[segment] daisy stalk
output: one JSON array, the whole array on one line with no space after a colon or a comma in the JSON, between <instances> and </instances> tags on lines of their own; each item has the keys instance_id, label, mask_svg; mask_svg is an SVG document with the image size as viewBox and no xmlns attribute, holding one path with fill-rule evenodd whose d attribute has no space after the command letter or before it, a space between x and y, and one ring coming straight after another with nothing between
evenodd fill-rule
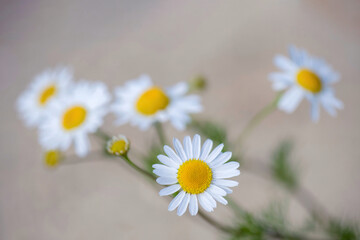
<instances>
[{"instance_id":1,"label":"daisy stalk","mask_svg":"<svg viewBox=\"0 0 360 240\"><path fill-rule=\"evenodd\" d=\"M259 112L254 115L246 125L243 130L238 137L236 141L236 145L241 146L241 145L247 136L248 137L250 134L263 120L277 109L277 105L283 94L284 93L280 92L275 97L269 104L262 108Z\"/></svg>"}]
</instances>

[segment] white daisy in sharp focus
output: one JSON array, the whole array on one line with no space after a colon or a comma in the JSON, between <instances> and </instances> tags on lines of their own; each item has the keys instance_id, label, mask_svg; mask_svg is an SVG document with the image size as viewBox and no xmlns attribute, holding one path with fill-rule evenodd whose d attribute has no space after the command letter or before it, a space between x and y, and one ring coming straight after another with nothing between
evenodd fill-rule
<instances>
[{"instance_id":1,"label":"white daisy in sharp focus","mask_svg":"<svg viewBox=\"0 0 360 240\"><path fill-rule=\"evenodd\" d=\"M94 133L103 123L103 118L108 112L108 107L111 97L105 84L98 82L92 83L84 81L80 81L74 85L71 89L50 103L43 122L39 125L39 134L40 144L46 149L57 149L64 151L68 149L73 141L75 147L75 151L78 156L83 157L88 153L90 146L89 140L87 135L90 133Z\"/></svg>"},{"instance_id":2,"label":"white daisy in sharp focus","mask_svg":"<svg viewBox=\"0 0 360 240\"><path fill-rule=\"evenodd\" d=\"M201 112L202 108L200 101L200 97L195 95L185 95L188 91L188 84L184 82L181 82L172 87L164 89L153 84L149 76L143 75L137 79L129 81L122 87L117 88L115 92L116 99L114 104L112 106L112 110L117 116L117 124L121 125L129 122L133 125L138 127L142 130L146 130L154 123L158 121L163 122L170 121L174 127L180 130L184 130L187 124L191 119L189 114Z\"/></svg>"},{"instance_id":3,"label":"white daisy in sharp focus","mask_svg":"<svg viewBox=\"0 0 360 240\"><path fill-rule=\"evenodd\" d=\"M36 126L42 119L44 113L48 105L53 99L64 91L66 91L72 81L72 72L67 68L59 67L54 69L49 69L36 76L34 80L30 85L28 89L18 98L17 104L17 108L22 118L27 126Z\"/></svg>"},{"instance_id":4,"label":"white daisy in sharp focus","mask_svg":"<svg viewBox=\"0 0 360 240\"><path fill-rule=\"evenodd\" d=\"M189 206L190 215L196 215L198 211L198 202L205 211L212 212L216 206L218 201L226 206L227 202L223 196L233 192L230 188L238 185L238 182L226 179L240 175L238 168L240 163L234 161L228 162L232 156L232 152L221 152L225 145L221 144L211 151L213 143L210 139L207 139L201 148L201 140L199 135L195 135L192 141L189 136L184 138L183 147L179 140L175 138L173 142L175 151L168 146L164 145L164 150L167 156L163 155L158 155L158 159L163 164L153 164L154 173L159 176L156 180L160 185L170 185L159 192L160 196L164 196L173 194L179 191L175 198L169 203L168 210L172 211L177 208L177 214L180 216L184 214Z\"/></svg>"},{"instance_id":5,"label":"white daisy in sharp focus","mask_svg":"<svg viewBox=\"0 0 360 240\"><path fill-rule=\"evenodd\" d=\"M343 103L335 97L335 93L331 85L339 80L339 74L334 71L324 60L310 56L305 50L299 49L291 45L289 48L290 59L284 56L279 55L274 58L275 65L283 71L281 72L273 73L268 76L273 83L273 88L276 90L287 90L281 98L278 104L278 108L288 113L292 113L297 107L303 98L307 98L311 105L311 117L313 121L318 121L320 113L320 104L331 116L336 116L336 109L343 109Z\"/></svg>"}]
</instances>

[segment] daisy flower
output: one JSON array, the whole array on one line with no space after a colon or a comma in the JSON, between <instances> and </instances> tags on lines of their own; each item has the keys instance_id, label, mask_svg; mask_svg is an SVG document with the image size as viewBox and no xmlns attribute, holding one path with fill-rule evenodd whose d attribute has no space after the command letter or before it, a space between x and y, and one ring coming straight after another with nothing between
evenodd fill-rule
<instances>
[{"instance_id":1,"label":"daisy flower","mask_svg":"<svg viewBox=\"0 0 360 240\"><path fill-rule=\"evenodd\" d=\"M311 103L311 117L313 121L318 121L319 117L320 105L332 116L336 116L336 109L343 109L343 103L335 97L334 91L331 85L339 80L339 74L335 72L326 62L321 59L313 57L304 50L298 49L294 46L290 46L289 51L290 59L284 56L279 55L274 58L275 65L282 70L282 72L272 73L269 77L273 84L273 88L276 90L282 90L287 89L278 104L278 108L288 113L292 113L297 107L304 97Z\"/></svg>"},{"instance_id":2,"label":"daisy flower","mask_svg":"<svg viewBox=\"0 0 360 240\"><path fill-rule=\"evenodd\" d=\"M36 76L34 80L30 85L28 89L18 98L17 104L17 108L26 125L30 127L31 126L36 126L40 122L48 104L57 96L67 89L72 79L72 73L66 68L59 67L55 69L49 69L40 74Z\"/></svg>"},{"instance_id":3,"label":"daisy flower","mask_svg":"<svg viewBox=\"0 0 360 240\"><path fill-rule=\"evenodd\" d=\"M64 151L68 149L72 142L74 142L76 154L81 157L86 155L90 146L87 134L89 133L93 133L103 124L103 118L108 111L108 104L111 98L106 86L102 83L91 83L84 81L80 81L65 93L60 96L49 104L44 120L39 127L39 137L41 145L46 149L57 149Z\"/></svg>"},{"instance_id":4,"label":"daisy flower","mask_svg":"<svg viewBox=\"0 0 360 240\"><path fill-rule=\"evenodd\" d=\"M142 130L146 130L154 123L158 121L163 122L170 121L174 127L180 130L184 130L187 123L191 121L189 114L201 112L202 108L199 97L195 95L185 95L188 91L188 84L184 82L179 83L172 87L165 89L163 89L153 84L149 76L143 75L137 79L129 81L122 87L117 88L115 92L116 100L112 107L112 111L117 115L117 119L116 123L120 125L130 122L133 126L137 126Z\"/></svg>"},{"instance_id":5,"label":"daisy flower","mask_svg":"<svg viewBox=\"0 0 360 240\"><path fill-rule=\"evenodd\" d=\"M126 155L129 149L130 145L129 140L123 135L117 135L119 136L114 136L107 142L107 146L106 148L108 152L109 153L114 155L121 156Z\"/></svg>"},{"instance_id":6,"label":"daisy flower","mask_svg":"<svg viewBox=\"0 0 360 240\"><path fill-rule=\"evenodd\" d=\"M189 206L190 215L196 215L198 211L198 202L204 210L211 212L217 206L216 201L226 205L227 203L223 196L233 192L230 188L238 185L238 182L226 179L240 175L238 168L240 163L234 161L228 162L232 156L232 152L221 152L224 146L223 144L218 145L215 149L211 151L213 143L210 139L207 139L201 148L201 140L199 135L195 135L192 141L189 136L185 137L182 145L178 139L174 138L173 142L175 151L168 146L164 145L164 150L167 156L163 155L158 155L158 159L163 164L153 164L154 173L159 176L156 180L160 185L170 185L159 192L160 196L164 196L173 194L179 192L169 205L167 210L172 211L177 208L177 214L180 216L184 214Z\"/></svg>"}]
</instances>

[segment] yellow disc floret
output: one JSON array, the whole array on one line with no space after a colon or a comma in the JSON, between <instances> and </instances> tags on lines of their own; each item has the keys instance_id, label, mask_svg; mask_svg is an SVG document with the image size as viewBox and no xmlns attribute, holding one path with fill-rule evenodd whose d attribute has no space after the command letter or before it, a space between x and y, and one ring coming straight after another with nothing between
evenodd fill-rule
<instances>
[{"instance_id":1,"label":"yellow disc floret","mask_svg":"<svg viewBox=\"0 0 360 240\"><path fill-rule=\"evenodd\" d=\"M50 150L45 153L44 160L45 165L49 167L53 168L59 165L59 164L61 160L61 155L59 151L54 150Z\"/></svg>"},{"instance_id":2,"label":"yellow disc floret","mask_svg":"<svg viewBox=\"0 0 360 240\"><path fill-rule=\"evenodd\" d=\"M300 69L298 72L296 77L297 83L305 89L315 94L316 93L320 92L322 89L322 83L320 78L313 72L309 70L305 69Z\"/></svg>"},{"instance_id":3,"label":"yellow disc floret","mask_svg":"<svg viewBox=\"0 0 360 240\"><path fill-rule=\"evenodd\" d=\"M108 141L107 146L107 150L110 154L119 155L126 155L129 149L129 142L125 136L124 135L120 135L115 137Z\"/></svg>"},{"instance_id":4,"label":"yellow disc floret","mask_svg":"<svg viewBox=\"0 0 360 240\"><path fill-rule=\"evenodd\" d=\"M146 91L141 95L137 101L136 106L136 108L138 112L144 115L152 115L161 110L164 110L168 105L170 101L169 97L165 94L163 90L157 87L152 87Z\"/></svg>"},{"instance_id":5,"label":"yellow disc floret","mask_svg":"<svg viewBox=\"0 0 360 240\"><path fill-rule=\"evenodd\" d=\"M63 115L63 119L62 124L63 122L63 128L66 130L71 130L78 127L84 122L86 118L87 112L85 108L81 106L74 106L68 109L67 109Z\"/></svg>"},{"instance_id":6,"label":"yellow disc floret","mask_svg":"<svg viewBox=\"0 0 360 240\"><path fill-rule=\"evenodd\" d=\"M205 191L209 187L212 180L212 172L208 164L203 161L196 159L192 159L185 162L179 167L178 172L177 178L180 185L183 190L188 193L193 194L199 194Z\"/></svg>"},{"instance_id":7,"label":"yellow disc floret","mask_svg":"<svg viewBox=\"0 0 360 240\"><path fill-rule=\"evenodd\" d=\"M43 106L44 105L45 105L50 98L56 94L56 87L55 85L51 85L49 86L42 91L38 100L39 100L39 104Z\"/></svg>"}]
</instances>

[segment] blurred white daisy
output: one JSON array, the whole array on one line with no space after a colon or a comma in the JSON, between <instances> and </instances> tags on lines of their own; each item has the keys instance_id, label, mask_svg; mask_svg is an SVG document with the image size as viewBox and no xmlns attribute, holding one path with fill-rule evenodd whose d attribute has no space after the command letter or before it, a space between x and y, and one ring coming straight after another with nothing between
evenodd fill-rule
<instances>
[{"instance_id":1,"label":"blurred white daisy","mask_svg":"<svg viewBox=\"0 0 360 240\"><path fill-rule=\"evenodd\" d=\"M160 196L170 195L180 191L168 206L168 210L172 211L177 208L177 214L180 216L184 214L188 206L191 215L196 215L198 211L198 201L205 211L211 212L216 206L216 200L226 206L227 202L223 197L233 191L230 188L238 185L238 182L226 179L236 176L240 174L238 162L228 162L232 156L232 152L221 152L224 146L222 143L211 152L213 142L208 138L201 148L201 140L199 135L195 135L192 141L189 136L184 138L183 147L179 140L174 138L173 142L175 150L174 152L169 146L164 145L164 150L167 156L163 155L158 155L158 159L162 164L153 164L154 173L159 176L156 181L162 185L170 185L159 192Z\"/></svg>"},{"instance_id":2,"label":"blurred white daisy","mask_svg":"<svg viewBox=\"0 0 360 240\"><path fill-rule=\"evenodd\" d=\"M273 83L273 88L276 90L281 90L288 89L281 98L278 104L278 108L288 113L292 113L297 107L303 98L307 98L311 105L311 116L313 121L318 121L320 112L320 103L328 113L333 116L336 116L336 109L343 109L343 103L335 97L334 91L331 85L339 80L339 74L333 71L333 69L321 59L310 56L305 50L299 49L293 46L290 46L289 51L290 59L284 56L279 55L274 58L275 65L283 71L281 72L273 73L268 76Z\"/></svg>"},{"instance_id":3,"label":"blurred white daisy","mask_svg":"<svg viewBox=\"0 0 360 240\"><path fill-rule=\"evenodd\" d=\"M102 83L91 83L84 81L80 81L65 93L60 96L49 104L48 109L45 115L44 121L40 124L39 128L40 144L46 149L57 149L64 151L68 149L72 142L74 142L76 154L81 157L86 155L90 147L89 140L87 134L89 133L93 133L103 124L103 118L109 110L107 105L110 101L111 97L107 90L107 87Z\"/></svg>"},{"instance_id":4,"label":"blurred white daisy","mask_svg":"<svg viewBox=\"0 0 360 240\"><path fill-rule=\"evenodd\" d=\"M44 112L49 103L57 96L67 89L72 80L72 73L66 68L59 67L54 69L49 69L36 76L34 80L30 85L28 89L20 96L17 102L17 108L26 125L29 126L36 126L42 119Z\"/></svg>"},{"instance_id":5,"label":"blurred white daisy","mask_svg":"<svg viewBox=\"0 0 360 240\"><path fill-rule=\"evenodd\" d=\"M147 129L156 121L162 122L169 121L179 130L184 130L187 123L191 121L189 114L201 112L202 108L199 96L193 95L185 95L188 91L188 84L184 82L181 82L172 87L165 89L163 89L153 84L149 76L143 75L137 79L129 81L122 87L117 88L115 92L116 100L112 107L112 111L117 115L117 119L116 123L120 125L129 122L133 125L138 127L143 130Z\"/></svg>"}]
</instances>

